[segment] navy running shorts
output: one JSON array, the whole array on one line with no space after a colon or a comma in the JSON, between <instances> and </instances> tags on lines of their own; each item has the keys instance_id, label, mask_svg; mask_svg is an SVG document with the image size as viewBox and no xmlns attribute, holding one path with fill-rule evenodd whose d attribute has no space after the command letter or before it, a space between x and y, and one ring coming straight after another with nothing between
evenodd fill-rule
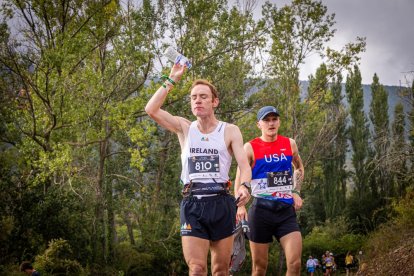
<instances>
[{"instance_id":1,"label":"navy running shorts","mask_svg":"<svg viewBox=\"0 0 414 276\"><path fill-rule=\"evenodd\" d=\"M236 226L236 208L235 199L232 195L227 194L208 197L198 198L194 196L185 197L181 202L180 207L181 236L192 236L213 241L221 240L230 236L234 233Z\"/></svg>"},{"instance_id":2,"label":"navy running shorts","mask_svg":"<svg viewBox=\"0 0 414 276\"><path fill-rule=\"evenodd\" d=\"M292 205L281 202L258 198L254 198L253 202L248 213L248 220L250 228L250 233L247 235L250 241L258 243L269 243L273 241L273 235L279 241L281 237L293 232L300 230L296 217L296 213Z\"/></svg>"}]
</instances>

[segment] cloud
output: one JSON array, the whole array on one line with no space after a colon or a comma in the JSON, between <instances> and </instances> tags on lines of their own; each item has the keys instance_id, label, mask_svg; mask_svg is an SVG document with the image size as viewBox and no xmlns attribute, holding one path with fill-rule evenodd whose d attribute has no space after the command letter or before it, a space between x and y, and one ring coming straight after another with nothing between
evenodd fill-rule
<instances>
[{"instance_id":1,"label":"cloud","mask_svg":"<svg viewBox=\"0 0 414 276\"><path fill-rule=\"evenodd\" d=\"M362 1L354 0L341 1L335 0L325 0L324 3L328 6L328 11L336 14L336 27L338 31L333 42L339 37L343 40L352 41L357 36L362 36L367 38L367 47L366 52L361 55L362 58L360 67L363 79L363 83L371 83L375 71L378 75L381 83L389 85L399 85L400 80L404 84L404 72L410 71L414 70L414 18L411 13L414 11L414 1L410 0L366 0Z\"/></svg>"},{"instance_id":2,"label":"cloud","mask_svg":"<svg viewBox=\"0 0 414 276\"><path fill-rule=\"evenodd\" d=\"M366 52L362 53L360 67L363 84L371 84L374 73L379 76L381 84L392 85L406 84L404 72L414 71L414 0L323 0L322 3L328 7L328 13L336 13L336 23L334 27L338 30L329 44L329 46L337 50L341 49L346 43L355 41L357 36L366 37L367 41L367 45ZM318 57L314 55L306 60L306 64L301 67L300 79L307 79L310 74L314 74L321 61ZM268 2L275 3L279 8L291 2L284 0L274 0ZM259 0L255 14L261 16L261 7L266 0Z\"/></svg>"}]
</instances>

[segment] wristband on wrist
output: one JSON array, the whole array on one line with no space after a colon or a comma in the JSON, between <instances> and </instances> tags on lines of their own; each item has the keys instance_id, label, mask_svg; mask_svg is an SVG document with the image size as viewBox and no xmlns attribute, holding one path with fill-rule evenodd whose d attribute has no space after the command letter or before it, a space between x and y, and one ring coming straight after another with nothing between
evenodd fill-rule
<instances>
[{"instance_id":1,"label":"wristband on wrist","mask_svg":"<svg viewBox=\"0 0 414 276\"><path fill-rule=\"evenodd\" d=\"M162 83L162 87L165 87L163 88L168 89L167 86L171 86L171 88L173 88L173 84L172 84L169 82L164 81L166 82Z\"/></svg>"},{"instance_id":2,"label":"wristband on wrist","mask_svg":"<svg viewBox=\"0 0 414 276\"><path fill-rule=\"evenodd\" d=\"M166 80L172 84L173 85L177 84L176 83L175 81L170 78L166 75L162 75L161 78L161 79Z\"/></svg>"},{"instance_id":3,"label":"wristband on wrist","mask_svg":"<svg viewBox=\"0 0 414 276\"><path fill-rule=\"evenodd\" d=\"M167 77L167 81L168 81L173 85L175 85L177 83L171 79L172 78Z\"/></svg>"},{"instance_id":4,"label":"wristband on wrist","mask_svg":"<svg viewBox=\"0 0 414 276\"><path fill-rule=\"evenodd\" d=\"M294 189L292 189L291 192L296 194L300 196L300 192Z\"/></svg>"},{"instance_id":5,"label":"wristband on wrist","mask_svg":"<svg viewBox=\"0 0 414 276\"><path fill-rule=\"evenodd\" d=\"M244 186L249 189L251 188L251 184L248 182L244 182L240 184L243 186Z\"/></svg>"}]
</instances>

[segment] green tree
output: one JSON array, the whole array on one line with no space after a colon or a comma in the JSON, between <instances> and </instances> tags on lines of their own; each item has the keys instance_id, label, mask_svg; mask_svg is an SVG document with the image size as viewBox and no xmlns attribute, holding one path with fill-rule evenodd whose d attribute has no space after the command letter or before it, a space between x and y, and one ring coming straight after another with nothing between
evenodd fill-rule
<instances>
[{"instance_id":1,"label":"green tree","mask_svg":"<svg viewBox=\"0 0 414 276\"><path fill-rule=\"evenodd\" d=\"M355 186L355 192L360 199L367 195L369 193L368 180L368 174L366 170L366 166L368 159L368 151L369 147L368 143L369 139L368 124L364 109L364 104L363 91L361 82L362 78L358 66L354 66L354 70L349 73L346 82L346 93L350 111L351 124L348 129L349 135L349 140L350 140L353 152L352 159L352 163L355 171L353 177L353 182Z\"/></svg>"},{"instance_id":2,"label":"green tree","mask_svg":"<svg viewBox=\"0 0 414 276\"><path fill-rule=\"evenodd\" d=\"M330 127L327 118L327 109L328 103L332 98L329 91L328 74L326 64L321 64L317 70L315 76L311 75L309 78L309 85L304 107L306 110L307 121L303 126L302 132L305 137L316 137L302 145L300 152L304 159L304 165L306 165L306 172L307 184L303 189L305 196L311 204L304 210L312 212L306 215L306 224L308 224L309 231L316 225L326 219L326 208L329 204L324 196L327 189L330 189L327 185L333 185L333 183L326 183L324 180L324 164L323 160L325 151L319 149L325 147L326 142L325 138L330 135Z\"/></svg>"},{"instance_id":3,"label":"green tree","mask_svg":"<svg viewBox=\"0 0 414 276\"><path fill-rule=\"evenodd\" d=\"M263 16L265 19L265 23L270 33L271 45L270 51L269 76L275 79L275 84L270 88L275 90L274 94L278 99L278 105L286 118L286 125L292 132L291 136L296 137L301 126L299 119L302 114L300 100L299 68L305 61L306 57L314 53L319 53L323 52L325 45L333 36L335 32L333 28L335 15L327 13L327 7L318 1L306 0L295 0L289 5L278 8L268 2L263 6Z\"/></svg>"},{"instance_id":4,"label":"green tree","mask_svg":"<svg viewBox=\"0 0 414 276\"><path fill-rule=\"evenodd\" d=\"M327 120L332 131L331 135L324 138L329 141L324 156L323 162L325 181L325 187L323 197L325 204L325 209L328 219L332 219L342 214L345 207L345 203L347 188L346 189L347 174L345 167L347 149L346 128L346 118L348 114L342 103L343 98L342 93L342 77L339 73L331 87L332 99L329 103L327 111Z\"/></svg>"},{"instance_id":5,"label":"green tree","mask_svg":"<svg viewBox=\"0 0 414 276\"><path fill-rule=\"evenodd\" d=\"M373 126L373 131L371 135L373 142L374 155L370 165L371 169L371 178L375 185L378 190L380 196L386 198L393 195L392 184L391 186L389 167L389 156L388 152L390 147L389 120L388 115L388 95L383 86L379 82L378 74L374 74L373 81L371 85L372 98L369 116Z\"/></svg>"},{"instance_id":6,"label":"green tree","mask_svg":"<svg viewBox=\"0 0 414 276\"><path fill-rule=\"evenodd\" d=\"M352 149L352 161L353 169L351 186L352 184L354 188L347 203L348 216L354 218L352 222L355 231L360 231L366 233L370 231L376 227L377 222L373 215L377 212L375 211L379 206L377 191L377 187L370 177L370 172L367 167L371 164L371 151L369 141L370 137L368 121L365 114L363 92L361 81L361 75L358 66L354 66L354 70L349 72L346 82L346 93L349 104L350 116L351 122L347 130L349 139Z\"/></svg>"},{"instance_id":7,"label":"green tree","mask_svg":"<svg viewBox=\"0 0 414 276\"><path fill-rule=\"evenodd\" d=\"M172 34L170 44L181 50L183 54L191 58L193 67L188 73L189 79L204 78L212 81L218 89L220 98L220 105L216 112L222 120L233 122L238 118L245 108L246 104L246 94L256 83L247 80L254 75L253 64L256 60L255 55L256 50L264 44L263 27L254 21L252 10L235 7L227 8L227 0L204 1L167 1L166 31ZM187 108L187 114L191 114ZM181 98L185 99L181 93Z\"/></svg>"},{"instance_id":8,"label":"green tree","mask_svg":"<svg viewBox=\"0 0 414 276\"><path fill-rule=\"evenodd\" d=\"M64 191L71 182L67 180L75 171L71 165L72 159L69 146L62 143L68 132L64 132L71 127L70 120L74 117L67 114L68 106L77 99L75 93L67 93L65 80L70 78L71 70L82 60L82 56L85 52L81 42L83 38L79 29L80 23L75 27L76 18L69 16L76 9L75 14L79 14L80 21L88 19L85 10L81 3L75 3L71 6L63 5L55 2L21 1L14 2L8 1L3 7L2 12L5 17L17 21L18 30L19 36L11 35L6 26L2 31L0 62L2 67L8 74L1 77L9 96L16 100L9 102L8 116L15 119L6 125L1 137L9 137L18 131L19 137L11 148L5 148L6 154L15 153L16 162L12 165L19 176L27 176L16 181L21 188L18 198L29 197L36 194L32 201L23 201L30 204L31 208L37 203L47 199L48 193L53 190L52 185L60 186ZM16 230L21 233L30 232L34 228L29 224L25 224L26 216L38 217L40 222L41 215L33 211L25 215L15 210L11 210L17 221L21 222ZM36 235L44 234L43 238L47 238L47 233L38 231ZM33 250L41 250L40 246ZM51 214L50 222L54 221ZM31 250L31 254L38 253Z\"/></svg>"},{"instance_id":9,"label":"green tree","mask_svg":"<svg viewBox=\"0 0 414 276\"><path fill-rule=\"evenodd\" d=\"M366 239L364 235L356 234L350 232L350 223L343 217L339 217L334 220L327 220L325 224L321 226L314 227L311 233L304 238L303 243L303 252L302 257L306 260L309 255L323 255L327 248L331 251L335 252L335 256L340 255L346 256L347 251L357 252L363 245Z\"/></svg>"},{"instance_id":10,"label":"green tree","mask_svg":"<svg viewBox=\"0 0 414 276\"><path fill-rule=\"evenodd\" d=\"M142 21L143 14L148 15L148 1L136 13L135 19L129 14L122 14L118 1L77 2L9 1L2 12L7 15L16 15L21 27L20 36L12 37L4 27L0 60L2 66L9 74L2 76L2 81L9 93L15 100L7 111L9 118L16 118L5 126L1 139L6 140L16 132L20 133L21 143L14 143L14 148L6 148L7 152L16 151L20 162L24 164L18 174L25 175L23 186L26 190L31 186L42 194L45 201L52 185L60 186L61 196L67 191L74 193L88 207L82 228L89 232L91 242L91 251L83 261L110 262L113 257L114 228L113 179L131 169L125 167L115 171L110 166L120 154L130 156L131 139L123 149L121 141L127 141L132 120L141 134L135 133L134 142L148 141L151 133L145 123L126 118L144 107L145 97L138 97L134 100L128 99L132 94L141 91L152 66L151 59L155 28L148 23L158 21L152 17ZM124 19L130 19L129 23L135 23L121 29ZM141 158L136 163L145 158L145 151L141 151ZM135 32L131 27L135 27L141 32ZM40 215L32 212L33 217ZM67 239L74 242L73 237ZM22 196L28 194L23 191Z\"/></svg>"},{"instance_id":11,"label":"green tree","mask_svg":"<svg viewBox=\"0 0 414 276\"><path fill-rule=\"evenodd\" d=\"M405 127L406 127L404 110L403 105L400 103L395 106L394 115L394 120L392 126L392 140L391 151L389 155L390 161L390 171L392 171L393 184L396 191L396 195L399 197L405 196L406 189L409 184L408 166L407 145L405 137Z\"/></svg>"},{"instance_id":12,"label":"green tree","mask_svg":"<svg viewBox=\"0 0 414 276\"><path fill-rule=\"evenodd\" d=\"M412 176L409 179L410 183L413 183L414 175L414 148L414 78L411 87L408 92L408 98L410 99L411 107L411 111L408 116L409 120L409 140L411 145L409 153L411 161L410 174L408 175Z\"/></svg>"},{"instance_id":13,"label":"green tree","mask_svg":"<svg viewBox=\"0 0 414 276\"><path fill-rule=\"evenodd\" d=\"M319 224L327 219L335 218L343 212L345 206L346 188L345 156L347 147L345 130L347 113L341 102L342 78L339 74L333 84L328 84L328 72L326 64L322 64L317 71L315 77L310 76L308 92L306 103L307 122L304 126L303 130L306 137L315 137L303 145L301 153L306 156L305 163L307 166L307 184L304 188L306 199L310 204L306 210L312 213L302 217L302 225L305 220L310 229Z\"/></svg>"}]
</instances>

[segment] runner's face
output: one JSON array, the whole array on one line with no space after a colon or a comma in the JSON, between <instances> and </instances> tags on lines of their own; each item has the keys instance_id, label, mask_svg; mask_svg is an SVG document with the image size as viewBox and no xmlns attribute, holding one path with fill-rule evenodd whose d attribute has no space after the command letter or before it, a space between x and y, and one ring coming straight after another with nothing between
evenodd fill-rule
<instances>
[{"instance_id":1,"label":"runner's face","mask_svg":"<svg viewBox=\"0 0 414 276\"><path fill-rule=\"evenodd\" d=\"M208 86L203 84L199 84L194 87L191 91L191 96L190 94L191 102L191 108L194 115L198 117L203 116L207 116L214 113L214 108L218 106L218 100L217 98L213 98L213 94Z\"/></svg>"},{"instance_id":2,"label":"runner's face","mask_svg":"<svg viewBox=\"0 0 414 276\"><path fill-rule=\"evenodd\" d=\"M280 126L280 121L279 117L274 114L270 114L268 115L257 123L259 128L262 132L262 135L270 136L274 137L273 136L277 135L279 126Z\"/></svg>"}]
</instances>

